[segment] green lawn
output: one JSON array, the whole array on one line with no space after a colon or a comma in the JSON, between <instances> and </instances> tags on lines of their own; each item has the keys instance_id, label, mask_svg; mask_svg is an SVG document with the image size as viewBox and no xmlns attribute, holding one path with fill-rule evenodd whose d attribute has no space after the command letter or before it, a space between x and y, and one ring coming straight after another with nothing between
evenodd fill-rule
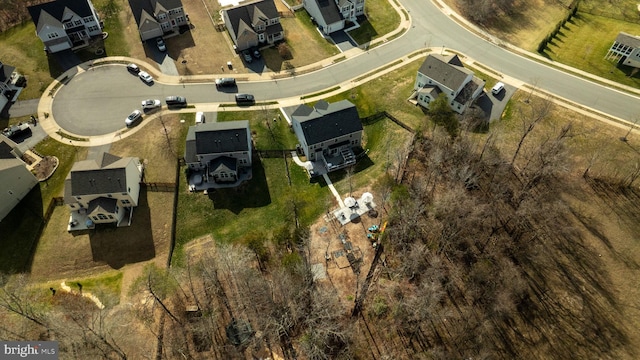
<instances>
[{"instance_id":1,"label":"green lawn","mask_svg":"<svg viewBox=\"0 0 640 360\"><path fill-rule=\"evenodd\" d=\"M366 20L360 23L360 27L349 32L352 38L359 44L364 44L393 31L400 25L400 17L387 0L366 0L365 7Z\"/></svg>"},{"instance_id":2,"label":"green lawn","mask_svg":"<svg viewBox=\"0 0 640 360\"><path fill-rule=\"evenodd\" d=\"M558 36L549 44L545 53L550 59L566 64L599 76L627 85L636 87L640 86L640 79L637 75L633 77L627 77L630 73L630 67L617 67L615 61L604 59L609 49L619 32L623 31L632 34L640 34L640 24L621 21L581 12L563 27Z\"/></svg>"},{"instance_id":3,"label":"green lawn","mask_svg":"<svg viewBox=\"0 0 640 360\"><path fill-rule=\"evenodd\" d=\"M282 118L278 110L273 110L265 109L261 111L233 111L219 112L217 115L217 121L249 120L252 134L253 140L257 149L264 150L293 150L298 142L294 134L290 129L286 120Z\"/></svg>"}]
</instances>

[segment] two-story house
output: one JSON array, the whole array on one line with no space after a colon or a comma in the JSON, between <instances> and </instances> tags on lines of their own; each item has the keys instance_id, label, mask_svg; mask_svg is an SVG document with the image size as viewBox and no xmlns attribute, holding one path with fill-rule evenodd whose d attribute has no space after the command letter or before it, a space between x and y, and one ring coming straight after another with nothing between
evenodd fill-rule
<instances>
[{"instance_id":1,"label":"two-story house","mask_svg":"<svg viewBox=\"0 0 640 360\"><path fill-rule=\"evenodd\" d=\"M187 17L184 11L181 0L129 0L129 4L137 24L140 37L142 41L162 37L169 37L177 35L180 33L179 27L188 25Z\"/></svg>"},{"instance_id":2,"label":"two-story house","mask_svg":"<svg viewBox=\"0 0 640 360\"><path fill-rule=\"evenodd\" d=\"M43 41L46 52L53 53L70 49L75 50L88 46L92 37L102 37L102 29L99 17L91 1L89 0L56 0L49 2L28 7L29 13L36 27L36 34Z\"/></svg>"},{"instance_id":3,"label":"two-story house","mask_svg":"<svg viewBox=\"0 0 640 360\"><path fill-rule=\"evenodd\" d=\"M357 17L364 15L365 0L303 0L303 6L315 22L320 30L326 35L328 35L336 31L344 29L347 22L357 23Z\"/></svg>"},{"instance_id":4,"label":"two-story house","mask_svg":"<svg viewBox=\"0 0 640 360\"><path fill-rule=\"evenodd\" d=\"M76 230L92 228L97 224L113 223L119 226L127 226L131 224L133 209L139 204L140 184L143 174L143 166L139 159L134 157L126 157L122 158L108 153L101 153L96 160L87 160L76 162L65 180L64 201L71 211L68 230Z\"/></svg>"},{"instance_id":5,"label":"two-story house","mask_svg":"<svg viewBox=\"0 0 640 360\"><path fill-rule=\"evenodd\" d=\"M248 120L236 121L203 123L189 128L186 140L185 161L187 165L189 186L191 191L206 190L213 188L235 187L252 178L252 142Z\"/></svg>"},{"instance_id":6,"label":"two-story house","mask_svg":"<svg viewBox=\"0 0 640 360\"><path fill-rule=\"evenodd\" d=\"M418 70L413 93L410 99L415 99L419 105L428 108L431 101L435 100L442 92L448 98L451 109L461 115L465 110L482 92L484 88L484 81L475 76L471 70L466 69L457 55L447 55L429 54Z\"/></svg>"},{"instance_id":7,"label":"two-story house","mask_svg":"<svg viewBox=\"0 0 640 360\"><path fill-rule=\"evenodd\" d=\"M314 173L309 175L319 175L346 167L355 164L356 160L353 149L361 146L363 127L355 105L347 100L331 103L321 100L312 107L303 104L297 107L290 115L292 127L300 143L300 146L308 161L314 163Z\"/></svg>"},{"instance_id":8,"label":"two-story house","mask_svg":"<svg viewBox=\"0 0 640 360\"><path fill-rule=\"evenodd\" d=\"M15 71L15 67L5 64L0 61L0 114L4 110L8 103L16 102L15 101L23 88L24 78Z\"/></svg>"},{"instance_id":9,"label":"two-story house","mask_svg":"<svg viewBox=\"0 0 640 360\"><path fill-rule=\"evenodd\" d=\"M0 184L2 184L2 191L0 191L0 221L6 217L9 213L38 183L38 181L31 171L27 168L27 164L21 160L23 154L19 150L15 142L0 134Z\"/></svg>"},{"instance_id":10,"label":"two-story house","mask_svg":"<svg viewBox=\"0 0 640 360\"><path fill-rule=\"evenodd\" d=\"M613 59L624 65L636 68L640 68L640 37L629 34L624 32L620 32L604 58L608 60Z\"/></svg>"},{"instance_id":11,"label":"two-story house","mask_svg":"<svg viewBox=\"0 0 640 360\"><path fill-rule=\"evenodd\" d=\"M242 51L259 45L265 43L271 44L284 39L284 32L274 0L261 0L247 3L245 3L222 11L224 23L237 51Z\"/></svg>"}]
</instances>

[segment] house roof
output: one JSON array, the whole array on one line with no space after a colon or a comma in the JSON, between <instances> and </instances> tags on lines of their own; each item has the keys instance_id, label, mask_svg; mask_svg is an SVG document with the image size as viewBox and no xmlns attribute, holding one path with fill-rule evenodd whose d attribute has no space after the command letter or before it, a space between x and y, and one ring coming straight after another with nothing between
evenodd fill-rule
<instances>
[{"instance_id":1,"label":"house roof","mask_svg":"<svg viewBox=\"0 0 640 360\"><path fill-rule=\"evenodd\" d=\"M249 123L248 119L239 121L219 122L211 122L197 125L189 128L186 140L186 145L185 158L187 162L197 162L196 155L224 153L243 151L248 151L250 147L249 140L247 134Z\"/></svg>"},{"instance_id":2,"label":"house roof","mask_svg":"<svg viewBox=\"0 0 640 360\"><path fill-rule=\"evenodd\" d=\"M0 61L0 82L7 83L10 81L11 74L15 71L15 67L4 64Z\"/></svg>"},{"instance_id":3,"label":"house roof","mask_svg":"<svg viewBox=\"0 0 640 360\"><path fill-rule=\"evenodd\" d=\"M70 196L78 196L96 194L119 193L128 192L127 176L126 171L127 165L135 159L131 157L121 158L108 153L102 153L97 160L87 160L76 162L73 166L69 175Z\"/></svg>"},{"instance_id":4,"label":"house roof","mask_svg":"<svg viewBox=\"0 0 640 360\"><path fill-rule=\"evenodd\" d=\"M471 81L464 85L463 89L459 92L454 100L461 104L465 104L472 99L472 97L476 91L480 87L484 87L484 81L474 76Z\"/></svg>"},{"instance_id":5,"label":"house roof","mask_svg":"<svg viewBox=\"0 0 640 360\"><path fill-rule=\"evenodd\" d=\"M37 5L30 6L27 8L31 16L34 23L37 27L38 32L44 24L52 20L48 17L42 19L44 23L40 23L41 16L48 14L51 18L61 22L65 20L63 17L65 9L67 8L82 17L91 16L92 12L88 2L88 0L57 0Z\"/></svg>"},{"instance_id":6,"label":"house roof","mask_svg":"<svg viewBox=\"0 0 640 360\"><path fill-rule=\"evenodd\" d=\"M18 157L16 155L14 150L17 146L17 144L4 135L0 134L0 159L14 159Z\"/></svg>"},{"instance_id":7,"label":"house roof","mask_svg":"<svg viewBox=\"0 0 640 360\"><path fill-rule=\"evenodd\" d=\"M364 130L355 105L346 100L331 103L321 100L312 108L304 104L299 106L291 115L292 119L299 122L308 146L316 144L342 136Z\"/></svg>"},{"instance_id":8,"label":"house roof","mask_svg":"<svg viewBox=\"0 0 640 360\"><path fill-rule=\"evenodd\" d=\"M100 213L114 213L117 205L117 200L113 198L99 197L89 202L87 211L89 215Z\"/></svg>"},{"instance_id":9,"label":"house roof","mask_svg":"<svg viewBox=\"0 0 640 360\"><path fill-rule=\"evenodd\" d=\"M639 48L640 46L640 38L639 36L635 36L624 32L620 32L617 36L615 42L632 47L633 48Z\"/></svg>"},{"instance_id":10,"label":"house roof","mask_svg":"<svg viewBox=\"0 0 640 360\"><path fill-rule=\"evenodd\" d=\"M231 24L226 24L231 27L236 35L241 33L240 29L243 23L246 25L252 25L261 20L265 21L269 19L279 18L279 14L273 0L260 0L244 4L225 10ZM282 29L281 24L279 29ZM266 27L269 29L270 25Z\"/></svg>"},{"instance_id":11,"label":"house roof","mask_svg":"<svg viewBox=\"0 0 640 360\"><path fill-rule=\"evenodd\" d=\"M326 24L331 24L343 20L343 17L338 8L334 0L311 0L316 2L319 9L320 13Z\"/></svg>"},{"instance_id":12,"label":"house roof","mask_svg":"<svg viewBox=\"0 0 640 360\"><path fill-rule=\"evenodd\" d=\"M237 171L237 159L225 156L221 156L211 161L211 168L214 172L219 170L219 169L223 167L230 171Z\"/></svg>"},{"instance_id":13,"label":"house roof","mask_svg":"<svg viewBox=\"0 0 640 360\"><path fill-rule=\"evenodd\" d=\"M154 8L149 0L129 0L129 4L133 15L137 25L139 29L144 30L143 28L151 24L155 27L159 26L157 22L153 15L154 13Z\"/></svg>"},{"instance_id":14,"label":"house roof","mask_svg":"<svg viewBox=\"0 0 640 360\"><path fill-rule=\"evenodd\" d=\"M458 90L464 83L464 82L469 75L473 75L473 72L464 68L460 60L457 55L449 55L429 54L421 66L418 71L436 82L452 90Z\"/></svg>"}]
</instances>

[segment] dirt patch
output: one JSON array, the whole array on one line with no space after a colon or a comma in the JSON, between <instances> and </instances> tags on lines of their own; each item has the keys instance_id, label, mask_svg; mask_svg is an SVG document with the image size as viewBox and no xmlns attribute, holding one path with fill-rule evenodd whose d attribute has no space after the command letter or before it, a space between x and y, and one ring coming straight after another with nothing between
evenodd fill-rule
<instances>
[{"instance_id":1,"label":"dirt patch","mask_svg":"<svg viewBox=\"0 0 640 360\"><path fill-rule=\"evenodd\" d=\"M53 175L58 166L59 162L58 158L54 156L46 156L43 158L34 165L32 171L38 180L39 181L43 181L47 179Z\"/></svg>"},{"instance_id":2,"label":"dirt patch","mask_svg":"<svg viewBox=\"0 0 640 360\"><path fill-rule=\"evenodd\" d=\"M311 264L321 264L325 267L326 277L319 281L330 283L337 291L341 302L346 309L352 309L354 300L370 268L375 252L371 240L367 239L368 228L374 225L381 225L382 218L380 214L381 209L378 209L378 217L373 217L367 214L354 221L343 226L336 220L324 216L311 226L311 240L310 244ZM358 190L353 193L359 194L364 191Z\"/></svg>"}]
</instances>

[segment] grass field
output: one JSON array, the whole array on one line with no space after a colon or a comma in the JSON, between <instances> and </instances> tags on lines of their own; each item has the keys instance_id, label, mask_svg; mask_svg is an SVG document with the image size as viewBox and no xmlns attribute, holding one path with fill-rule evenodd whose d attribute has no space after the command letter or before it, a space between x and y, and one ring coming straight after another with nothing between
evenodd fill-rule
<instances>
[{"instance_id":1,"label":"grass field","mask_svg":"<svg viewBox=\"0 0 640 360\"><path fill-rule=\"evenodd\" d=\"M388 33L396 29L400 23L400 17L387 0L366 0L365 7L366 20L362 21L359 28L349 31L349 35L360 45L367 43Z\"/></svg>"},{"instance_id":2,"label":"grass field","mask_svg":"<svg viewBox=\"0 0 640 360\"><path fill-rule=\"evenodd\" d=\"M261 111L227 111L218 113L217 121L249 120L253 140L257 149L264 150L289 150L294 149L298 141L294 134L289 127L287 121L281 117L279 110L273 110L265 109Z\"/></svg>"}]
</instances>

